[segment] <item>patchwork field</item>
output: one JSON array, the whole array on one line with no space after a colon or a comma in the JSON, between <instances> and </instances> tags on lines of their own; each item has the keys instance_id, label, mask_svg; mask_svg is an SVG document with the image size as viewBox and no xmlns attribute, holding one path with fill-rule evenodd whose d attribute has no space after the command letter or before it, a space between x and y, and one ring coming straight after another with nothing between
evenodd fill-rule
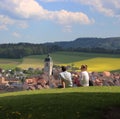
<instances>
[{"instance_id":1,"label":"patchwork field","mask_svg":"<svg viewBox=\"0 0 120 119\"><path fill-rule=\"evenodd\" d=\"M52 53L50 54L52 58L55 65L71 65L76 67L80 67L81 64L87 64L88 66L88 70L91 71L95 71L99 72L104 71L120 71L120 55L103 54L87 53L70 52L55 52L57 53ZM9 68L20 67L25 69L26 68L32 67L35 68L42 68L44 65L44 58L48 55L38 55L36 56L31 56L25 57L22 59L13 59L15 60L9 59L0 59L0 67L3 68L7 69Z\"/></svg>"}]
</instances>

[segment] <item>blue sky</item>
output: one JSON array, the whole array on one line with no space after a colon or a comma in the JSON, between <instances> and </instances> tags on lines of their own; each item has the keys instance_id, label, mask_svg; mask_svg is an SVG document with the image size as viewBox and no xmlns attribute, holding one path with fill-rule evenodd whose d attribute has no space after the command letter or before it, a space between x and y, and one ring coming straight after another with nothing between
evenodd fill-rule
<instances>
[{"instance_id":1,"label":"blue sky","mask_svg":"<svg viewBox=\"0 0 120 119\"><path fill-rule=\"evenodd\" d=\"M99 37L103 38L108 37L120 37L120 0L0 0L0 44L5 43L17 43L21 42L38 43L55 42L58 41L71 41L81 37Z\"/></svg>"}]
</instances>

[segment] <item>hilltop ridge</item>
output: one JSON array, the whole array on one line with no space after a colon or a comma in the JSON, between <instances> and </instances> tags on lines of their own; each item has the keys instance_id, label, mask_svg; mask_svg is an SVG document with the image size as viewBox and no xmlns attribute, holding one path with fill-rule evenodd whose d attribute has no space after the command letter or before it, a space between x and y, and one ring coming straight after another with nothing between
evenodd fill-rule
<instances>
[{"instance_id":1,"label":"hilltop ridge","mask_svg":"<svg viewBox=\"0 0 120 119\"><path fill-rule=\"evenodd\" d=\"M108 38L78 38L72 41L63 41L55 42L39 44L27 43L21 43L15 44L11 43L7 44L0 44L0 58L23 58L25 56L34 55L38 55L45 54L58 51L72 51L83 52L100 53L120 54L120 37L112 37Z\"/></svg>"},{"instance_id":2,"label":"hilltop ridge","mask_svg":"<svg viewBox=\"0 0 120 119\"><path fill-rule=\"evenodd\" d=\"M108 38L78 38L72 41L65 41L55 42L52 44L57 45L61 47L66 49L67 48L80 48L78 47L85 48L98 48L113 49L119 49L120 47L120 37L112 37Z\"/></svg>"}]
</instances>

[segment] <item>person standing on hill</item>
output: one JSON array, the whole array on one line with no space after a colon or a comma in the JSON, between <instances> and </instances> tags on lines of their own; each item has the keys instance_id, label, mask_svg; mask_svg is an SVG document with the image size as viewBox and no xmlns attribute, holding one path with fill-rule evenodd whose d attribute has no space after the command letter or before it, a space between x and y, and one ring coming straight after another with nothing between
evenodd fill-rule
<instances>
[{"instance_id":1,"label":"person standing on hill","mask_svg":"<svg viewBox=\"0 0 120 119\"><path fill-rule=\"evenodd\" d=\"M72 80L72 76L70 72L68 72L65 66L63 66L61 67L62 71L59 75L61 82L63 88L70 87L74 86L73 85Z\"/></svg>"},{"instance_id":2,"label":"person standing on hill","mask_svg":"<svg viewBox=\"0 0 120 119\"><path fill-rule=\"evenodd\" d=\"M80 85L83 86L89 86L89 75L87 71L87 65L81 65L81 69L80 67L81 71L80 76Z\"/></svg>"}]
</instances>

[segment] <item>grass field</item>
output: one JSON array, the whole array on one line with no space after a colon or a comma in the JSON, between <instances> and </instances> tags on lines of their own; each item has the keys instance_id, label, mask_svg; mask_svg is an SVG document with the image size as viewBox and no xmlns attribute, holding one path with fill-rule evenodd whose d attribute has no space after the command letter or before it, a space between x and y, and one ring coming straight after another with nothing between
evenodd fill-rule
<instances>
[{"instance_id":1,"label":"grass field","mask_svg":"<svg viewBox=\"0 0 120 119\"><path fill-rule=\"evenodd\" d=\"M120 55L103 54L87 53L70 52L58 52L54 53L49 54L52 56L54 64L59 65L74 65L76 67L80 67L81 64L87 64L88 66L88 70L91 71L95 71L99 72L104 71L120 71ZM42 68L44 64L44 58L48 55L40 55L36 56L31 56L25 57L21 60L18 60L0 59L0 67L5 68L13 68L17 66L23 68L27 68L31 67L36 68Z\"/></svg>"},{"instance_id":2,"label":"grass field","mask_svg":"<svg viewBox=\"0 0 120 119\"><path fill-rule=\"evenodd\" d=\"M0 119L104 119L105 114L106 110L108 110L113 107L116 107L120 109L120 87L114 87L82 87L76 88L56 89L46 89L34 91L24 91L18 92L4 93L0 94ZM119 118L115 118L113 119L117 119Z\"/></svg>"}]
</instances>

